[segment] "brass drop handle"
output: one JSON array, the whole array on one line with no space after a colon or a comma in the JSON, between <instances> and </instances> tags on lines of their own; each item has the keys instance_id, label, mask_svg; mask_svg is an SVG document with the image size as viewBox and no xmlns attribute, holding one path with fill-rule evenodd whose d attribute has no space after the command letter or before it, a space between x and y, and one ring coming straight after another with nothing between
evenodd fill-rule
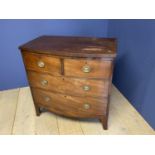
<instances>
[{"instance_id":1,"label":"brass drop handle","mask_svg":"<svg viewBox=\"0 0 155 155\"><path fill-rule=\"evenodd\" d=\"M83 105L84 110L85 109L86 110L90 109L90 104L86 103Z\"/></svg>"},{"instance_id":2,"label":"brass drop handle","mask_svg":"<svg viewBox=\"0 0 155 155\"><path fill-rule=\"evenodd\" d=\"M47 102L48 102L52 99L51 98L47 96L43 99Z\"/></svg>"},{"instance_id":3,"label":"brass drop handle","mask_svg":"<svg viewBox=\"0 0 155 155\"><path fill-rule=\"evenodd\" d=\"M87 65L86 65L82 67L82 71L85 73L89 73L91 71L91 67Z\"/></svg>"},{"instance_id":4,"label":"brass drop handle","mask_svg":"<svg viewBox=\"0 0 155 155\"><path fill-rule=\"evenodd\" d=\"M45 63L42 61L38 61L37 63L38 67L42 68L45 67Z\"/></svg>"},{"instance_id":5,"label":"brass drop handle","mask_svg":"<svg viewBox=\"0 0 155 155\"><path fill-rule=\"evenodd\" d=\"M46 80L42 80L41 83L44 87L45 86L48 84L48 81Z\"/></svg>"},{"instance_id":6,"label":"brass drop handle","mask_svg":"<svg viewBox=\"0 0 155 155\"><path fill-rule=\"evenodd\" d=\"M84 91L88 91L92 88L90 86L86 85L84 85L83 88Z\"/></svg>"}]
</instances>

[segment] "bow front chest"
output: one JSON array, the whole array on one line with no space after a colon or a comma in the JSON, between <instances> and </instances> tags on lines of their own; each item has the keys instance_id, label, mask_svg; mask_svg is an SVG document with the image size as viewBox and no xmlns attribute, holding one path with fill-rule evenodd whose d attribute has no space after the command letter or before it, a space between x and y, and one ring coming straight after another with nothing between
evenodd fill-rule
<instances>
[{"instance_id":1,"label":"bow front chest","mask_svg":"<svg viewBox=\"0 0 155 155\"><path fill-rule=\"evenodd\" d=\"M96 118L100 119L104 129L107 129L108 112L110 91L113 69L114 59L116 55L116 40L111 38L99 38L77 37L51 36L42 36L19 47L20 48L26 71L37 115L39 116L42 108L44 108L54 113L69 117L82 118Z\"/></svg>"}]
</instances>

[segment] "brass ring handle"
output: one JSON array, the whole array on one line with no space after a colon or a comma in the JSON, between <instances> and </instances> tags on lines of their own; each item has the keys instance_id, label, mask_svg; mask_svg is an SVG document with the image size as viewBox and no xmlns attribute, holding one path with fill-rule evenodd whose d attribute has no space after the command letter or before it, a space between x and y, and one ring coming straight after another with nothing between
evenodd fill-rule
<instances>
[{"instance_id":1,"label":"brass ring handle","mask_svg":"<svg viewBox=\"0 0 155 155\"><path fill-rule=\"evenodd\" d=\"M48 83L48 81L46 80L42 80L41 83L43 86L47 85Z\"/></svg>"},{"instance_id":2,"label":"brass ring handle","mask_svg":"<svg viewBox=\"0 0 155 155\"><path fill-rule=\"evenodd\" d=\"M91 67L87 65L86 65L82 67L82 71L85 73L89 73L91 71Z\"/></svg>"},{"instance_id":3,"label":"brass ring handle","mask_svg":"<svg viewBox=\"0 0 155 155\"><path fill-rule=\"evenodd\" d=\"M84 85L83 88L84 91L88 91L92 88L90 86L86 85Z\"/></svg>"},{"instance_id":4,"label":"brass ring handle","mask_svg":"<svg viewBox=\"0 0 155 155\"><path fill-rule=\"evenodd\" d=\"M83 105L83 106L85 110L91 109L90 108L90 104L86 103Z\"/></svg>"},{"instance_id":5,"label":"brass ring handle","mask_svg":"<svg viewBox=\"0 0 155 155\"><path fill-rule=\"evenodd\" d=\"M38 61L37 63L38 67L42 68L45 67L45 63L42 61Z\"/></svg>"},{"instance_id":6,"label":"brass ring handle","mask_svg":"<svg viewBox=\"0 0 155 155\"><path fill-rule=\"evenodd\" d=\"M51 100L50 97L47 96L43 99L47 102L49 102Z\"/></svg>"}]
</instances>

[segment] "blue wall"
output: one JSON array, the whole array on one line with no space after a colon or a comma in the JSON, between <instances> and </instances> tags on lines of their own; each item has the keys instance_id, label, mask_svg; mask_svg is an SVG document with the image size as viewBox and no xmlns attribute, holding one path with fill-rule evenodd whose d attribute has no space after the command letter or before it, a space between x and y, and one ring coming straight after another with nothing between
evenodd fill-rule
<instances>
[{"instance_id":1,"label":"blue wall","mask_svg":"<svg viewBox=\"0 0 155 155\"><path fill-rule=\"evenodd\" d=\"M107 30L108 20L0 20L0 90L11 89L11 88L22 87L27 85L27 82L23 64L22 61L20 53L18 49L18 46L40 35L72 35L79 36L77 35L83 36L106 37L107 35Z\"/></svg>"},{"instance_id":2,"label":"blue wall","mask_svg":"<svg viewBox=\"0 0 155 155\"><path fill-rule=\"evenodd\" d=\"M118 88L128 99L144 117L155 129L155 20L109 20L108 33L109 37L117 37L118 41L118 55L116 63L113 82Z\"/></svg>"},{"instance_id":3,"label":"blue wall","mask_svg":"<svg viewBox=\"0 0 155 155\"><path fill-rule=\"evenodd\" d=\"M27 86L27 82L25 73L24 68L18 46L40 35L69 35L82 36L105 37L109 36L112 37L116 37L118 40L118 55L115 68L113 82L118 88L126 97L155 129L155 94L154 96L155 81L154 83L155 75L155 20L0 20L0 90L2 90L20 87Z\"/></svg>"}]
</instances>

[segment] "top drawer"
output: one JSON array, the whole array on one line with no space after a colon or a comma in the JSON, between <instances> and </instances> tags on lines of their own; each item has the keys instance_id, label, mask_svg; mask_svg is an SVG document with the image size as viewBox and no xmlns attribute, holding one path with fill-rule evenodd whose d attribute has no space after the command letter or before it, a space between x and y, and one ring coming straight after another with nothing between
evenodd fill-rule
<instances>
[{"instance_id":1,"label":"top drawer","mask_svg":"<svg viewBox=\"0 0 155 155\"><path fill-rule=\"evenodd\" d=\"M109 79L112 75L112 61L108 60L103 60L101 59L97 60L81 59L65 59L64 62L64 70L65 76L81 77L90 78L102 78Z\"/></svg>"},{"instance_id":2,"label":"top drawer","mask_svg":"<svg viewBox=\"0 0 155 155\"><path fill-rule=\"evenodd\" d=\"M58 76L61 75L61 63L59 59L57 58L52 57L43 55L30 53L22 52L23 58L25 65L26 69L36 71L48 73L50 73L50 74Z\"/></svg>"}]
</instances>

